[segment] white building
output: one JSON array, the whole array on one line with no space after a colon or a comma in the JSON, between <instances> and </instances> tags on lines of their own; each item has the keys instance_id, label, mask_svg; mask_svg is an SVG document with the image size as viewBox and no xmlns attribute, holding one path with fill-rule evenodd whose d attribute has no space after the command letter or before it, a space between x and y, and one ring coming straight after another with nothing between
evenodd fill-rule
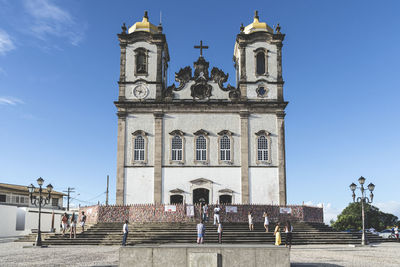
<instances>
[{"instance_id":1,"label":"white building","mask_svg":"<svg viewBox=\"0 0 400 267\"><path fill-rule=\"evenodd\" d=\"M135 23L128 31L124 24L119 38L121 50L121 57L119 87L119 99L115 102L118 112L117 193L116 194L117 204L150 203L196 203L200 202L215 203L239 203L286 204L285 142L284 133L284 111L287 104L283 98L283 86L281 56L282 42L284 38L279 26L274 30L265 23L260 22L256 11L253 23L245 27L241 27L235 43L233 52L236 71L236 87L226 83L229 75L214 66L209 72L209 64L202 54L202 49L209 48L200 43L200 56L194 64L193 69L189 66L180 69L175 76L178 85L173 84L168 86L166 82L166 72L170 58L166 38L162 31L161 25L155 26L150 23L146 12L142 22Z\"/></svg>"}]
</instances>

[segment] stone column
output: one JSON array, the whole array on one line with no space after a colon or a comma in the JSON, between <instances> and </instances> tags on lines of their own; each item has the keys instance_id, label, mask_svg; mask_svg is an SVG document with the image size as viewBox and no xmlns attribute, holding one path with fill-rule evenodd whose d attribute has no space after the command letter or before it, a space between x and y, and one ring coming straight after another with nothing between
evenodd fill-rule
<instances>
[{"instance_id":1,"label":"stone column","mask_svg":"<svg viewBox=\"0 0 400 267\"><path fill-rule=\"evenodd\" d=\"M241 99L246 100L247 98L247 88L246 83L247 79L246 72L246 54L245 45L243 44L239 44L240 56L240 64L239 62L240 70L240 81L239 86L241 94Z\"/></svg>"},{"instance_id":2,"label":"stone column","mask_svg":"<svg viewBox=\"0 0 400 267\"><path fill-rule=\"evenodd\" d=\"M285 112L281 111L276 113L277 119L278 141L278 161L279 183L279 205L286 205L287 203L286 188L286 174L285 151L285 129L284 122Z\"/></svg>"},{"instance_id":3,"label":"stone column","mask_svg":"<svg viewBox=\"0 0 400 267\"><path fill-rule=\"evenodd\" d=\"M155 121L154 125L155 129L154 134L154 187L154 203L162 203L162 166L163 144L163 112L155 112L154 115Z\"/></svg>"},{"instance_id":4,"label":"stone column","mask_svg":"<svg viewBox=\"0 0 400 267\"><path fill-rule=\"evenodd\" d=\"M127 44L125 42L120 44L121 51L120 60L120 69L119 88L119 101L121 101L125 100L125 91L126 73L126 48Z\"/></svg>"},{"instance_id":5,"label":"stone column","mask_svg":"<svg viewBox=\"0 0 400 267\"><path fill-rule=\"evenodd\" d=\"M124 197L125 189L125 161L126 139L126 113L118 113L118 123L117 146L117 174L116 181L117 179L116 190L116 205L124 205L125 203Z\"/></svg>"},{"instance_id":6,"label":"stone column","mask_svg":"<svg viewBox=\"0 0 400 267\"><path fill-rule=\"evenodd\" d=\"M240 114L240 119L241 125L240 123L241 135L241 188L242 204L249 204L250 199L249 198L249 146L248 121L249 113L246 111L241 111Z\"/></svg>"}]
</instances>

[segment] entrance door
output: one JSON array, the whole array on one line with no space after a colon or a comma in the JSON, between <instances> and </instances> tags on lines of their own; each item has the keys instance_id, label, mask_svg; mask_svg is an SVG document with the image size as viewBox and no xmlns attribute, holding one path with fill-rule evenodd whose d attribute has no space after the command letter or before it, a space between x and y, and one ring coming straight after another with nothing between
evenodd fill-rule
<instances>
[{"instance_id":1,"label":"entrance door","mask_svg":"<svg viewBox=\"0 0 400 267\"><path fill-rule=\"evenodd\" d=\"M194 190L193 191L193 203L196 204L202 203L203 204L209 204L209 190L204 188L199 188Z\"/></svg>"}]
</instances>

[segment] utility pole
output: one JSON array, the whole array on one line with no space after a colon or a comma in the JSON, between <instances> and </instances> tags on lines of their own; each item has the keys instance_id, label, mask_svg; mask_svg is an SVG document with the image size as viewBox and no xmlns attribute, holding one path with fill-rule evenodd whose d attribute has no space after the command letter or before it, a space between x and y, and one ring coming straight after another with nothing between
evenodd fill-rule
<instances>
[{"instance_id":1,"label":"utility pole","mask_svg":"<svg viewBox=\"0 0 400 267\"><path fill-rule=\"evenodd\" d=\"M107 175L107 182L106 197L106 206L108 206L108 202L109 188L109 175Z\"/></svg>"},{"instance_id":2,"label":"utility pole","mask_svg":"<svg viewBox=\"0 0 400 267\"><path fill-rule=\"evenodd\" d=\"M62 191L67 193L67 211L69 211L70 197L71 199L70 194L71 193L75 192L74 189L76 188L72 188L68 187L67 191Z\"/></svg>"}]
</instances>

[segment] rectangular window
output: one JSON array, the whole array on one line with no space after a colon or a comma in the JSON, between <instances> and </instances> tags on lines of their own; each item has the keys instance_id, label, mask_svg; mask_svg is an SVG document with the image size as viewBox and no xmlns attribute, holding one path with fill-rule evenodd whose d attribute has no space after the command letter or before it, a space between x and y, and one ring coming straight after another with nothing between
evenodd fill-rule
<instances>
[{"instance_id":1,"label":"rectangular window","mask_svg":"<svg viewBox=\"0 0 400 267\"><path fill-rule=\"evenodd\" d=\"M6 201L6 195L4 194L0 194L0 202L5 203Z\"/></svg>"},{"instance_id":2,"label":"rectangular window","mask_svg":"<svg viewBox=\"0 0 400 267\"><path fill-rule=\"evenodd\" d=\"M59 199L57 198L52 198L52 206L58 206Z\"/></svg>"}]
</instances>

